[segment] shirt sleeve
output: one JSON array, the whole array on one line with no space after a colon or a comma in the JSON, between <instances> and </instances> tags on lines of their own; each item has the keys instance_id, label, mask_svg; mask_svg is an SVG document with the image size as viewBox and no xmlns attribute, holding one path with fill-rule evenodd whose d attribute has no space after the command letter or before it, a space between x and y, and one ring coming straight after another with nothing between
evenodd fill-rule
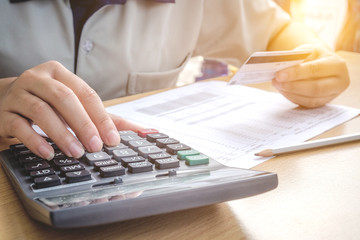
<instances>
[{"instance_id":1,"label":"shirt sleeve","mask_svg":"<svg viewBox=\"0 0 360 240\"><path fill-rule=\"evenodd\" d=\"M248 57L252 53L256 51L265 51L270 40L290 22L290 16L271 0L228 0L224 1L214 0L206 0L203 13L202 24L194 54L208 58L214 58L221 59L236 66L240 66Z\"/></svg>"}]
</instances>

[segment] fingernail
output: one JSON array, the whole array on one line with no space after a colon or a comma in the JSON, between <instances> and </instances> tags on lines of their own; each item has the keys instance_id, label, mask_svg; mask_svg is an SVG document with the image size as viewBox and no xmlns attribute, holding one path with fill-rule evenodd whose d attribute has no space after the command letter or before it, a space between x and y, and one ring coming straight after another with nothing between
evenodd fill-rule
<instances>
[{"instance_id":1,"label":"fingernail","mask_svg":"<svg viewBox=\"0 0 360 240\"><path fill-rule=\"evenodd\" d=\"M72 142L70 145L69 150L72 157L76 158L80 158L84 155L85 151L84 153L84 148L77 142Z\"/></svg>"},{"instance_id":2,"label":"fingernail","mask_svg":"<svg viewBox=\"0 0 360 240\"><path fill-rule=\"evenodd\" d=\"M103 143L98 136L93 136L90 140L89 144L90 148L90 151L95 152L96 152L100 151L103 145Z\"/></svg>"},{"instance_id":3,"label":"fingernail","mask_svg":"<svg viewBox=\"0 0 360 240\"><path fill-rule=\"evenodd\" d=\"M283 81L287 81L289 76L288 73L284 72L280 72L276 74L276 80L281 82Z\"/></svg>"},{"instance_id":4,"label":"fingernail","mask_svg":"<svg viewBox=\"0 0 360 240\"><path fill-rule=\"evenodd\" d=\"M120 142L120 137L118 132L114 130L112 130L107 134L107 138L108 144L114 146L119 144Z\"/></svg>"},{"instance_id":5,"label":"fingernail","mask_svg":"<svg viewBox=\"0 0 360 240\"><path fill-rule=\"evenodd\" d=\"M49 148L48 146L40 145L38 149L39 152L42 158L45 159L49 161L54 158L54 154L53 150L50 150L51 146L49 144Z\"/></svg>"}]
</instances>

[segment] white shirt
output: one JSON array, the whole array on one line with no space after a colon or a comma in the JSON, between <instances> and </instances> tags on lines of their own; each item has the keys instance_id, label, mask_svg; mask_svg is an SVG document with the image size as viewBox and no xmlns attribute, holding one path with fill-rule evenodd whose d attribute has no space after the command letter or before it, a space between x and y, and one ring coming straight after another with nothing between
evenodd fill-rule
<instances>
[{"instance_id":1,"label":"white shirt","mask_svg":"<svg viewBox=\"0 0 360 240\"><path fill-rule=\"evenodd\" d=\"M175 85L179 74L191 56L199 55L211 58L218 58L238 66L253 52L266 50L268 43L289 21L289 16L270 0L177 0L175 4L166 4L143 0L128 0L126 4L106 5L92 15L84 25L79 45L76 74L88 83L100 96L103 100L144 92ZM0 8L0 78L17 76L27 69L49 60L56 60L74 72L74 35L72 13L69 0L51 0L46 1L36 0L11 5L7 0L1 0Z\"/></svg>"}]
</instances>

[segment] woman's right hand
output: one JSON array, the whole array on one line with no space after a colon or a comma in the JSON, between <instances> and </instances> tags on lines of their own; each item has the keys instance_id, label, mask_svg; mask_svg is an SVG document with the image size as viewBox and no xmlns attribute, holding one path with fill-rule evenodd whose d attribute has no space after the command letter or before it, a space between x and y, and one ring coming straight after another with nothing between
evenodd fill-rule
<instances>
[{"instance_id":1,"label":"woman's right hand","mask_svg":"<svg viewBox=\"0 0 360 240\"><path fill-rule=\"evenodd\" d=\"M90 152L95 152L100 151L104 142L106 145L113 146L119 144L120 138L117 128L105 109L100 98L93 89L88 86L84 81L56 61L50 61L34 67L22 73L19 77L0 79L0 137L16 137L28 147L32 152L41 157L49 160L53 158L54 152L53 148L48 144L46 140L33 130L32 124L37 124L55 143L67 156L78 158L84 154L84 148ZM68 130L67 125L72 129L76 136L75 138Z\"/></svg>"}]
</instances>

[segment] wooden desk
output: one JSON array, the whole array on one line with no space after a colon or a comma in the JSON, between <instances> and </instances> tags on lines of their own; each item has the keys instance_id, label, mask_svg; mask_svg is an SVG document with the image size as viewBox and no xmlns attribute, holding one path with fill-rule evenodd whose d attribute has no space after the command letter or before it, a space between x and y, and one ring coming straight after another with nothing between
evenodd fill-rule
<instances>
[{"instance_id":1,"label":"wooden desk","mask_svg":"<svg viewBox=\"0 0 360 240\"><path fill-rule=\"evenodd\" d=\"M254 169L276 172L279 178L279 184L278 188L270 192L249 198L188 210L103 226L89 228L65 230L53 229L30 219L23 208L4 174L0 169L0 239L151 239L290 239L360 239L360 143L357 142L299 153L288 154L277 157L258 166ZM352 83L348 90L341 96L332 102L360 108L360 54L339 52L347 60L351 74ZM360 118L356 118L323 134L319 138L351 133L360 131ZM104 103L107 105L136 98L134 96ZM268 84L259 84L258 87L272 91L275 90ZM0 149L4 149L12 141L0 141Z\"/></svg>"}]
</instances>

